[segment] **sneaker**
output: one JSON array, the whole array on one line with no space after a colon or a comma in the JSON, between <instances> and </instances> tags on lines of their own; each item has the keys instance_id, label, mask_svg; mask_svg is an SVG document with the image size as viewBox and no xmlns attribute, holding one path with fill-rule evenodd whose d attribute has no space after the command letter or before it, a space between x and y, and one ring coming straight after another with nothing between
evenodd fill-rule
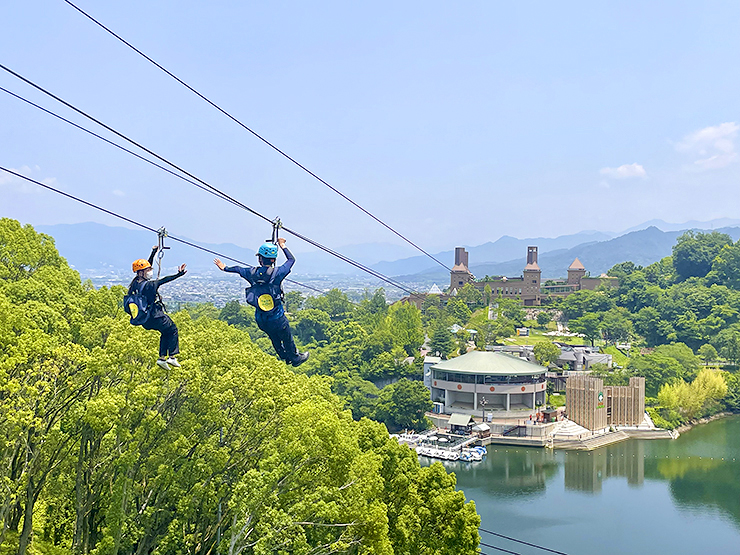
<instances>
[{"instance_id":1,"label":"sneaker","mask_svg":"<svg viewBox=\"0 0 740 555\"><path fill-rule=\"evenodd\" d=\"M166 361L166 362L169 366L173 366L178 368L181 367L180 363L173 357L169 357Z\"/></svg>"},{"instance_id":2,"label":"sneaker","mask_svg":"<svg viewBox=\"0 0 740 555\"><path fill-rule=\"evenodd\" d=\"M309 356L309 352L304 352L298 354L297 358L292 361L292 365L296 367L298 366L307 360L308 360Z\"/></svg>"},{"instance_id":3,"label":"sneaker","mask_svg":"<svg viewBox=\"0 0 740 555\"><path fill-rule=\"evenodd\" d=\"M162 368L169 371L171 369L167 361L166 360L158 359L156 362L157 365Z\"/></svg>"}]
</instances>

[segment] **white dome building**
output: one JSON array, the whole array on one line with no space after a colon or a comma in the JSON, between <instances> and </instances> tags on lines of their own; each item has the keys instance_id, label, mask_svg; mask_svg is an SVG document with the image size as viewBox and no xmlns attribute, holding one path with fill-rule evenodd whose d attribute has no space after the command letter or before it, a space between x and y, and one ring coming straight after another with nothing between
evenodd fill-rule
<instances>
[{"instance_id":1,"label":"white dome building","mask_svg":"<svg viewBox=\"0 0 740 555\"><path fill-rule=\"evenodd\" d=\"M538 407L546 404L546 368L521 358L499 352L479 351L472 351L464 355L438 363L431 367L431 375L428 383L431 390L431 397L434 402L444 404L444 413L481 414L481 410L491 411L497 416L508 416L530 413Z\"/></svg>"}]
</instances>

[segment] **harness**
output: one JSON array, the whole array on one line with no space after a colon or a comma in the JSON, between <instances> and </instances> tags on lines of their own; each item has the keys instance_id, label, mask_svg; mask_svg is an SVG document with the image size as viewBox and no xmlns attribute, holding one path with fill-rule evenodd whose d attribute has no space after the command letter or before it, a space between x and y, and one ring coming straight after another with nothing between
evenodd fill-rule
<instances>
[{"instance_id":1,"label":"harness","mask_svg":"<svg viewBox=\"0 0 740 555\"><path fill-rule=\"evenodd\" d=\"M245 288L246 300L248 304L255 307L268 314L274 313L284 301L284 292L282 287L282 283L276 284L274 280L277 274L274 267L270 266L269 268L261 267L255 270L253 274L254 282Z\"/></svg>"},{"instance_id":2,"label":"harness","mask_svg":"<svg viewBox=\"0 0 740 555\"><path fill-rule=\"evenodd\" d=\"M269 315L277 311L284 301L284 294L282 283L278 284L273 283L276 274L274 265L266 268L263 266L254 270L252 275L254 282L250 281L250 285L245 289L246 299L247 303L261 310ZM266 241L277 245L279 230L282 225L278 217L272 223L273 228L272 233L272 237Z\"/></svg>"}]
</instances>

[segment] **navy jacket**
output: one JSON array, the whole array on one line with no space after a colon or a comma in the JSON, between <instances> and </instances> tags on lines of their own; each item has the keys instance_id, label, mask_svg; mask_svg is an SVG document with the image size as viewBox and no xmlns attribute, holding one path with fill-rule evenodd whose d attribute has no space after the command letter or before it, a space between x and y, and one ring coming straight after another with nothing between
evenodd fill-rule
<instances>
[{"instance_id":1,"label":"navy jacket","mask_svg":"<svg viewBox=\"0 0 740 555\"><path fill-rule=\"evenodd\" d=\"M272 283L279 287L290 272L295 261L295 258L287 248L283 248L287 261L275 269L272 275ZM224 271L228 272L237 273L252 285L256 284L256 273L260 266L249 266L245 267L237 266L230 267L224 267ZM277 318L285 314L281 299L275 299L276 306L276 310L270 314L269 318ZM258 307L256 307L256 319L261 319L266 318L266 314Z\"/></svg>"},{"instance_id":2,"label":"navy jacket","mask_svg":"<svg viewBox=\"0 0 740 555\"><path fill-rule=\"evenodd\" d=\"M178 278L185 274L185 272L177 272L179 273L158 279L147 280L137 275L131 283L129 289L130 294L135 289L143 295L150 306L150 314L149 318L162 318L165 314L164 305L157 289L162 285ZM152 265L157 249L153 249L148 261Z\"/></svg>"}]
</instances>

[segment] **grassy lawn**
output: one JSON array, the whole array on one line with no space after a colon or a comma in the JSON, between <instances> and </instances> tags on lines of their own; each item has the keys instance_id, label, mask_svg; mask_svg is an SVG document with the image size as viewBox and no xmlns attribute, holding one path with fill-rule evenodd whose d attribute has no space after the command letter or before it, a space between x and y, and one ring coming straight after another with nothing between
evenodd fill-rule
<instances>
[{"instance_id":1,"label":"grassy lawn","mask_svg":"<svg viewBox=\"0 0 740 555\"><path fill-rule=\"evenodd\" d=\"M567 337L543 335L546 332L551 331L555 331L555 327L553 324L553 329L551 330L534 329L530 328L530 335L522 337L514 336L503 339L503 343L506 345L532 345L541 342L550 341L556 341L574 344L582 344L584 339L577 337Z\"/></svg>"}]
</instances>

